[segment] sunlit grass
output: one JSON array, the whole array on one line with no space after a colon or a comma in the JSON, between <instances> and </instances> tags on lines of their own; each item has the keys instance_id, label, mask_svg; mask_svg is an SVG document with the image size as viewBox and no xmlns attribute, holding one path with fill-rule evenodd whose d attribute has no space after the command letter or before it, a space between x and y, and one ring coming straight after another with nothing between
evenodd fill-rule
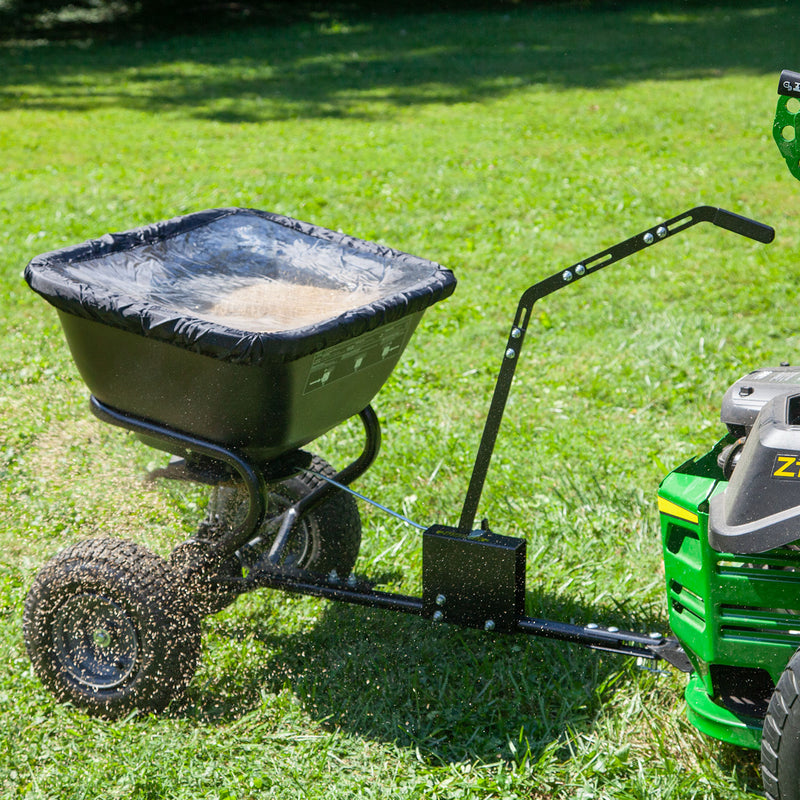
<instances>
[{"instance_id":1,"label":"sunlit grass","mask_svg":"<svg viewBox=\"0 0 800 800\"><path fill-rule=\"evenodd\" d=\"M53 313L21 280L23 265L39 252L203 208L238 205L283 213L440 261L461 281L454 297L428 312L403 359L375 402L384 427L383 455L356 488L422 523L456 523L517 298L534 281L692 206L706 202L762 219L778 228L776 243L766 248L717 229L696 228L537 306L481 508L495 530L528 539L528 613L656 630L666 627L654 495L663 473L716 441L720 397L729 383L754 366L796 359L797 190L770 138L777 76L799 33L778 4L689 6L630 4L616 10L553 5L366 19L108 44L5 44L0 50L0 299L0 498L0 694L5 708L0 750L0 784L4 796L37 798L548 797L735 798L759 789L755 757L700 736L683 718L681 676L638 671L631 662L562 645L432 627L420 620L262 592L204 623L204 662L189 689L190 705L161 717L104 724L55 704L30 672L20 632L21 604L36 569L62 545L101 533L133 537L166 554L194 525L205 501L203 490L140 484L141 473L164 457L94 420ZM419 534L364 506L364 542L357 569L402 592L420 591ZM359 426L347 425L323 437L317 449L340 465L360 447Z\"/></svg>"}]
</instances>

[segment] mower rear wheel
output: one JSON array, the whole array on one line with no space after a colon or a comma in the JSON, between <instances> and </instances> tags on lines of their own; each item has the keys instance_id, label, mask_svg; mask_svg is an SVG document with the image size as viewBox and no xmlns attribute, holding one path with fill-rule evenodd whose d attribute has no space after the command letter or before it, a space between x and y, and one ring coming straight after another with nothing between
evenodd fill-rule
<instances>
[{"instance_id":1,"label":"mower rear wheel","mask_svg":"<svg viewBox=\"0 0 800 800\"><path fill-rule=\"evenodd\" d=\"M768 800L800 800L800 649L792 657L782 674L771 697L763 726L761 749L761 766L764 789Z\"/></svg>"},{"instance_id":2,"label":"mower rear wheel","mask_svg":"<svg viewBox=\"0 0 800 800\"><path fill-rule=\"evenodd\" d=\"M81 541L58 554L39 572L27 597L23 617L24 638L34 669L45 686L62 702L70 702L91 715L114 719L135 709L160 711L190 683L200 656L200 625L198 616L184 601L181 589L163 559L137 543L108 538Z\"/></svg>"}]
</instances>

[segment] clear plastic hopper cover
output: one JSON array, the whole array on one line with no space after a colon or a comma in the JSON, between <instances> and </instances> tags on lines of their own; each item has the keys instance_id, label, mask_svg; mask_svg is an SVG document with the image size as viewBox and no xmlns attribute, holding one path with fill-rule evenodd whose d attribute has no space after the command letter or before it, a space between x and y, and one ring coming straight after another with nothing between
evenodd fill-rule
<instances>
[{"instance_id":1,"label":"clear plastic hopper cover","mask_svg":"<svg viewBox=\"0 0 800 800\"><path fill-rule=\"evenodd\" d=\"M455 283L452 273L436 263L289 218L249 209L216 209L105 237L33 258L25 274L32 288L62 310L230 360L251 360L253 347L261 354L267 349L295 357L303 351L312 351L422 309L452 293Z\"/></svg>"}]
</instances>

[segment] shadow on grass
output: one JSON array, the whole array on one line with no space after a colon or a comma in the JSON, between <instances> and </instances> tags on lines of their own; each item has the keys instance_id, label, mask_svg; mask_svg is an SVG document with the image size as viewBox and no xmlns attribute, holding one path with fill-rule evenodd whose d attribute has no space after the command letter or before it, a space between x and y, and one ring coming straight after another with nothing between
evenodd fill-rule
<instances>
[{"instance_id":1,"label":"shadow on grass","mask_svg":"<svg viewBox=\"0 0 800 800\"><path fill-rule=\"evenodd\" d=\"M281 596L253 595L247 612L213 620L210 637L216 640L217 679L208 676L190 689L191 713L214 725L239 718L261 704L266 693L273 696L287 689L299 699L305 712L328 728L417 750L421 757L432 762L518 760L529 750L535 760L545 747L569 732L590 731L600 707L631 687L634 662L628 657L597 653L578 646L525 636L492 635L479 631L436 625L416 617L332 603L326 604L319 618L305 630L295 633L282 633L274 618L275 604L287 602ZM542 615L566 611L565 606L553 606L547 598L528 593L529 608ZM571 606L578 620L598 619L593 610ZM645 631L659 628L656 620L627 619ZM241 655L254 645L259 657ZM218 655L228 647L228 657Z\"/></svg>"},{"instance_id":2,"label":"shadow on grass","mask_svg":"<svg viewBox=\"0 0 800 800\"><path fill-rule=\"evenodd\" d=\"M256 122L279 118L364 117L387 114L387 108L433 103L481 102L525 86L542 85L563 89L582 87L597 89L642 81L712 79L731 72L776 73L783 67L787 41L794 42L795 19L786 20L784 4L762 0L745 4L729 3L628 3L611 6L570 4L502 6L497 9L385 15L360 12L348 18L270 28L233 29L214 35L176 36L115 43L0 42L0 109L23 108L78 112L99 107L119 107L151 113L171 112L229 123ZM641 102L657 104L657 88L651 87Z\"/></svg>"}]
</instances>

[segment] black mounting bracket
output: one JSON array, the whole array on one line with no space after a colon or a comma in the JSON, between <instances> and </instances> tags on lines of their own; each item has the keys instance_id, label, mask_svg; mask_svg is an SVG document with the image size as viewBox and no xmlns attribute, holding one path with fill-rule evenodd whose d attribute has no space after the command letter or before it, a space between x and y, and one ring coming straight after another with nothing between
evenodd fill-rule
<instances>
[{"instance_id":1,"label":"black mounting bracket","mask_svg":"<svg viewBox=\"0 0 800 800\"><path fill-rule=\"evenodd\" d=\"M424 532L422 569L423 591L423 616L438 621L444 621L470 627L510 632L516 629L518 621L524 614L525 586L526 544L524 540L481 530L468 533L443 526L433 526Z\"/></svg>"}]
</instances>

